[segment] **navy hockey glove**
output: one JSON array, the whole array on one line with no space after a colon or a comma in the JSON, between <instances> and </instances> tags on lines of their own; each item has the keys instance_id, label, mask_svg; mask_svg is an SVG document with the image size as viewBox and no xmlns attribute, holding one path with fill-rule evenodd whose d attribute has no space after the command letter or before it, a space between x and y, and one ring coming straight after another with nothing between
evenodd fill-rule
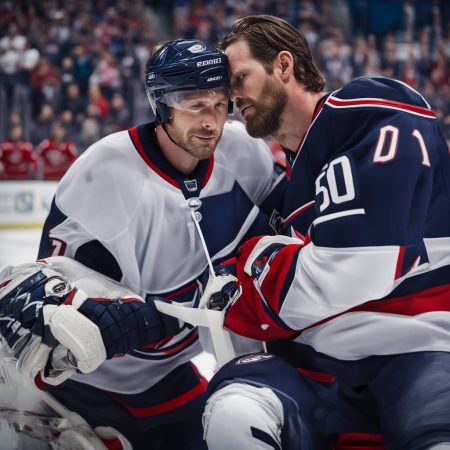
<instances>
[{"instance_id":1,"label":"navy hockey glove","mask_svg":"<svg viewBox=\"0 0 450 450\"><path fill-rule=\"evenodd\" d=\"M179 324L176 319L160 314L156 309L152 300L146 303L140 298L124 297L114 299L106 298L90 298L82 291L72 286L66 278L45 263L34 263L12 268L8 268L1 274L8 277L0 283L0 333L8 348L9 358L16 362L25 384L32 385L36 375L49 384L59 384L73 374L76 368L83 372L93 371L107 358L128 352L143 345L158 341L179 331ZM112 282L98 274L93 283Z\"/></svg>"},{"instance_id":2,"label":"navy hockey glove","mask_svg":"<svg viewBox=\"0 0 450 450\"><path fill-rule=\"evenodd\" d=\"M204 272L200 280L201 288L201 295L200 306L203 306L209 309L222 311L224 309L236 298L240 295L241 288L236 276L235 264L229 264L227 265L222 265L214 266L216 277L212 278L209 268Z\"/></svg>"},{"instance_id":3,"label":"navy hockey glove","mask_svg":"<svg viewBox=\"0 0 450 450\"><path fill-rule=\"evenodd\" d=\"M162 298L154 297L143 302L135 298L107 299L103 298L97 299L88 298L78 307L79 311L97 325L100 330L105 347L107 358L127 353L142 346L155 343L175 334L181 330L177 319L159 312L155 307L154 300L166 301Z\"/></svg>"},{"instance_id":4,"label":"navy hockey glove","mask_svg":"<svg viewBox=\"0 0 450 450\"><path fill-rule=\"evenodd\" d=\"M15 363L24 384L30 387L34 387L34 379L42 371L42 379L46 378L47 365L51 359L53 350L57 350L59 357L67 358L66 366L70 367L74 361L67 350L61 351L60 344L51 331L50 321L59 304L69 295L72 289L68 282L57 273L38 263L29 263L15 268L9 267L3 270L0 279L6 277L0 284L0 332L2 344L0 349L3 359ZM50 384L59 384L75 372L73 367L61 377L56 373Z\"/></svg>"},{"instance_id":5,"label":"navy hockey glove","mask_svg":"<svg viewBox=\"0 0 450 450\"><path fill-rule=\"evenodd\" d=\"M48 322L44 318L49 314L51 309L57 306L66 296L70 291L70 286L64 279L51 277L45 274L40 270L36 271L35 265L21 266L25 271L25 276L21 276L0 282L0 334L11 349L13 358L18 358L26 345L33 335L41 338L42 342L53 348L59 344L51 333Z\"/></svg>"}]
</instances>

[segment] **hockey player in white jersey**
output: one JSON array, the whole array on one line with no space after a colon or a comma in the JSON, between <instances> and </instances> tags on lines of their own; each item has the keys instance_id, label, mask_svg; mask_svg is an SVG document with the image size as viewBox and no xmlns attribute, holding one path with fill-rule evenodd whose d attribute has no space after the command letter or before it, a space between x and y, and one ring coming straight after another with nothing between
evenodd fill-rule
<instances>
[{"instance_id":1,"label":"hockey player in white jersey","mask_svg":"<svg viewBox=\"0 0 450 450\"><path fill-rule=\"evenodd\" d=\"M111 135L92 145L75 163L61 181L45 224L38 257L64 256L72 258L118 282L145 300L144 312L140 300L111 302L110 296L85 293L88 298L77 311L92 320L98 328L109 359L91 373L81 368L60 386L53 387L58 371L49 369L48 358L32 366L31 376L64 405L82 415L92 427L107 425L114 427L128 438L135 449L203 449L201 419L207 383L190 360L200 349L197 329L156 312L152 305L154 296L195 306L198 301L197 278L206 268L206 257L191 214L194 203L209 253L217 263L233 256L241 242L251 236L270 232L269 220L277 194L282 185L263 141L249 137L242 124L226 121L231 110L227 57L196 40L177 40L166 43L148 61L146 67L146 88L156 121ZM33 333L36 329L49 348L58 348L48 321L50 309L42 307L36 323L24 323ZM122 313L136 325L133 339L123 341L117 322L123 320ZM24 325L19 303L15 302L16 323ZM79 356L90 369L95 366L82 351ZM66 359L73 362L73 350ZM126 313L124 305L131 307Z\"/></svg>"},{"instance_id":2,"label":"hockey player in white jersey","mask_svg":"<svg viewBox=\"0 0 450 450\"><path fill-rule=\"evenodd\" d=\"M350 435L355 439L353 448L369 448L357 439L374 437L386 448L398 450L450 449L450 155L436 117L424 97L400 81L379 77L361 77L334 92L324 93L324 80L315 65L305 37L284 20L271 16L249 16L237 21L220 45L229 58L232 78L231 97L243 114L248 132L254 136L272 135L287 149L289 178L279 236L253 237L241 247L236 266L238 280L214 294L211 308L226 308L224 327L245 336L265 340L271 353L238 358L223 367L210 382L211 395L205 411L206 438L211 450L266 448L299 450L339 447Z\"/></svg>"}]
</instances>

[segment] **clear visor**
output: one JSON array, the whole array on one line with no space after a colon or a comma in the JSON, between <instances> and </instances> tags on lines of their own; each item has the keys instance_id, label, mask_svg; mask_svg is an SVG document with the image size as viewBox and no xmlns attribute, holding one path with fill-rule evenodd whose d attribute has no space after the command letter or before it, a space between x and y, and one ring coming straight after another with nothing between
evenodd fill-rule
<instances>
[{"instance_id":1,"label":"clear visor","mask_svg":"<svg viewBox=\"0 0 450 450\"><path fill-rule=\"evenodd\" d=\"M227 111L230 96L229 89L225 87L218 88L189 91L181 91L165 93L161 98L160 101L168 106L181 110L196 112L200 112L206 108L213 108L218 109L223 108Z\"/></svg>"}]
</instances>

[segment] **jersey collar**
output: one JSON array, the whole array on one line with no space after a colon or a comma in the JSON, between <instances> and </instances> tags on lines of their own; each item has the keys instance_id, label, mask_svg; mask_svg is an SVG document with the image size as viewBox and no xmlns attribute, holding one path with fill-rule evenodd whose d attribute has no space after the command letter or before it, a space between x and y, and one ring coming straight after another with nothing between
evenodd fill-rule
<instances>
[{"instance_id":1,"label":"jersey collar","mask_svg":"<svg viewBox=\"0 0 450 450\"><path fill-rule=\"evenodd\" d=\"M191 177L187 178L169 163L162 153L156 138L155 131L155 123L148 123L128 130L129 134L134 146L141 157L152 171L156 173L168 183L182 191L185 198L198 197L202 188L204 188L209 180L213 169L214 161L213 155L208 159L199 161L197 166Z\"/></svg>"}]
</instances>

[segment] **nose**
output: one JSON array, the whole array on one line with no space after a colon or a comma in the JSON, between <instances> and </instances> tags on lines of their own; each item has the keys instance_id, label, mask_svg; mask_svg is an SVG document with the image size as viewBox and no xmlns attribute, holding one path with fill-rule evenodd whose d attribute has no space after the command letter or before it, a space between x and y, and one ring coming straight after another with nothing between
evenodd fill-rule
<instances>
[{"instance_id":1,"label":"nose","mask_svg":"<svg viewBox=\"0 0 450 450\"><path fill-rule=\"evenodd\" d=\"M230 92L230 99L234 102L235 102L239 99L240 99L239 93L239 89L233 84L231 87Z\"/></svg>"},{"instance_id":2,"label":"nose","mask_svg":"<svg viewBox=\"0 0 450 450\"><path fill-rule=\"evenodd\" d=\"M217 115L215 111L211 110L210 111L209 107L207 111L206 109L202 115L202 122L201 122L203 127L209 130L213 130L216 129L217 125Z\"/></svg>"}]
</instances>

